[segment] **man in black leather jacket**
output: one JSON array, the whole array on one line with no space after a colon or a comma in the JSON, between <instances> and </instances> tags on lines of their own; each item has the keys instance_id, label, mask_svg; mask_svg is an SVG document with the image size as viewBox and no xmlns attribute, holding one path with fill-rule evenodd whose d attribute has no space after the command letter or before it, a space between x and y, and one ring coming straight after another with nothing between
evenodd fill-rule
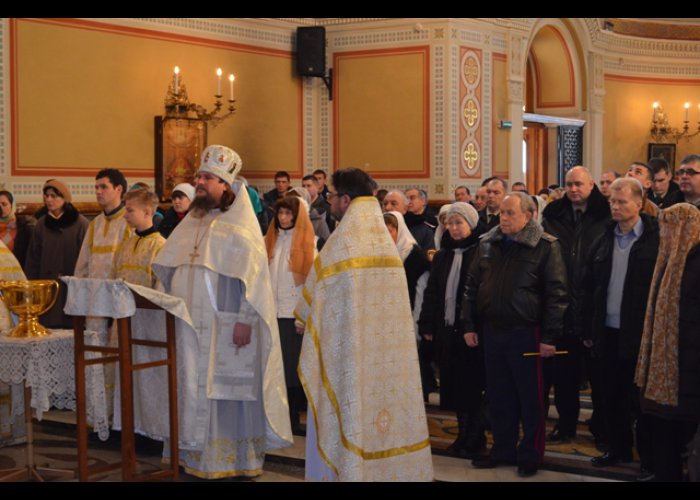
<instances>
[{"instance_id":1,"label":"man in black leather jacket","mask_svg":"<svg viewBox=\"0 0 700 500\"><path fill-rule=\"evenodd\" d=\"M580 408L579 399L581 360L585 359L591 386L591 395L594 408L591 425L591 430L597 442L607 442L606 424L603 417L600 381L600 368L597 358L591 356L590 347L584 347L581 333L574 320L574 312L581 297L581 284L585 260L594 242L605 233L606 226L610 219L610 210L608 201L594 184L591 174L585 167L577 166L568 171L565 178L566 196L549 204L543 211L543 228L558 239L567 268L570 299L570 305L565 314L563 334L557 344L557 350L567 350L569 355L557 357L544 363L544 399L546 412L548 408L548 395L553 384L555 391L555 403L559 420L553 432L548 436L548 440L566 442L575 437Z\"/></svg>"},{"instance_id":2,"label":"man in black leather jacket","mask_svg":"<svg viewBox=\"0 0 700 500\"><path fill-rule=\"evenodd\" d=\"M505 464L517 464L519 476L528 477L536 473L544 451L544 414L542 406L541 357L552 357L556 351L554 345L562 330L564 313L568 305L566 270L558 242L533 219L536 208L531 198L523 193L510 193L501 204L500 225L484 235L468 273L461 313L466 344L473 347L483 340L491 419L494 442L490 456L475 459L472 463L476 468L490 468ZM523 437L518 445L519 421L523 424ZM524 353L537 353L529 357Z\"/></svg>"}]
</instances>

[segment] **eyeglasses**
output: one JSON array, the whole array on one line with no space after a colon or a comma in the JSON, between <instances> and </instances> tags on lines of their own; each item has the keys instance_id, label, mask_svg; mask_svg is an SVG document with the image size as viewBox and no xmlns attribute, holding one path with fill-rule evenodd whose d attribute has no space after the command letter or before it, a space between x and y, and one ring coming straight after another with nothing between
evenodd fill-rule
<instances>
[{"instance_id":1,"label":"eyeglasses","mask_svg":"<svg viewBox=\"0 0 700 500\"><path fill-rule=\"evenodd\" d=\"M700 171L697 171L693 169L679 169L678 171L678 175L680 176L687 175L692 177L696 175L700 174Z\"/></svg>"},{"instance_id":2,"label":"eyeglasses","mask_svg":"<svg viewBox=\"0 0 700 500\"><path fill-rule=\"evenodd\" d=\"M328 193L326 196L326 200L331 201L331 198L339 197L342 196L344 196L348 193L337 193L334 191L328 191Z\"/></svg>"}]
</instances>

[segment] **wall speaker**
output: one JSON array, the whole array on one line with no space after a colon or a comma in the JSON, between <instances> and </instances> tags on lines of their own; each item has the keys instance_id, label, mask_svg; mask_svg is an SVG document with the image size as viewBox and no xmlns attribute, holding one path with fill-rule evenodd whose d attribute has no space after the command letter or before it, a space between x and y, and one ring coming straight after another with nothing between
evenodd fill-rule
<instances>
[{"instance_id":1,"label":"wall speaker","mask_svg":"<svg viewBox=\"0 0 700 500\"><path fill-rule=\"evenodd\" d=\"M326 69L325 64L325 27L299 27L296 32L297 62L297 72L299 76L308 76L321 77L325 76Z\"/></svg>"}]
</instances>

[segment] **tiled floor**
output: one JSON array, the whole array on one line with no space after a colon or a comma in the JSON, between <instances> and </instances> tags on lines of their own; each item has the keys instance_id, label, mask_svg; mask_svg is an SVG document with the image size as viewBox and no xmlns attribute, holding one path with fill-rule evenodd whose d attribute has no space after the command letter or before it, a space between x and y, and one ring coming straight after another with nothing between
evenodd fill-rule
<instances>
[{"instance_id":1,"label":"tiled floor","mask_svg":"<svg viewBox=\"0 0 700 500\"><path fill-rule=\"evenodd\" d=\"M433 463L436 481L455 482L515 482L519 481L540 482L608 481L608 479L572 472L558 472L551 470L541 470L533 477L525 480L517 476L515 467L505 467L488 470L476 470L466 460L433 454ZM37 429L37 464L60 468L75 469L76 465L74 414L70 412L50 412L43 423L35 425ZM263 473L260 477L252 479L233 479L233 481L275 482L284 481L303 481L304 438L295 436L294 445L289 448L271 451L268 455ZM119 444L118 433L113 433L109 441L102 443L91 436L89 457L91 463L109 463L119 461ZM162 467L160 459L161 444L138 436L137 441L137 455L140 468L144 471L153 470ZM17 445L12 447L0 448L0 469L24 465L24 445ZM120 481L119 471L94 478L100 481ZM75 481L75 478L68 478L47 474L46 479L52 481ZM203 481L182 472L181 480L186 482ZM569 470L577 471L576 463ZM581 462L589 459L580 457Z\"/></svg>"}]
</instances>

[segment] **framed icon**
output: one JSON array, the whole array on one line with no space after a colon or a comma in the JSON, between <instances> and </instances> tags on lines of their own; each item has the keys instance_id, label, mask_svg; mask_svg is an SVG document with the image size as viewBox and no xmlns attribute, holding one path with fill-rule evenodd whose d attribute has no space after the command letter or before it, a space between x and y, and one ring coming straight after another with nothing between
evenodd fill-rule
<instances>
[{"instance_id":1,"label":"framed icon","mask_svg":"<svg viewBox=\"0 0 700 500\"><path fill-rule=\"evenodd\" d=\"M667 161L672 173L675 173L675 166L676 146L675 144L657 143L648 143L648 161L652 158L661 158Z\"/></svg>"},{"instance_id":2,"label":"framed icon","mask_svg":"<svg viewBox=\"0 0 700 500\"><path fill-rule=\"evenodd\" d=\"M154 121L155 131L155 183L156 191L161 201L169 201L174 186L180 183L193 183L195 173L199 164L200 156L207 143L207 126L205 122L199 119L181 118L172 118L156 116Z\"/></svg>"}]
</instances>

